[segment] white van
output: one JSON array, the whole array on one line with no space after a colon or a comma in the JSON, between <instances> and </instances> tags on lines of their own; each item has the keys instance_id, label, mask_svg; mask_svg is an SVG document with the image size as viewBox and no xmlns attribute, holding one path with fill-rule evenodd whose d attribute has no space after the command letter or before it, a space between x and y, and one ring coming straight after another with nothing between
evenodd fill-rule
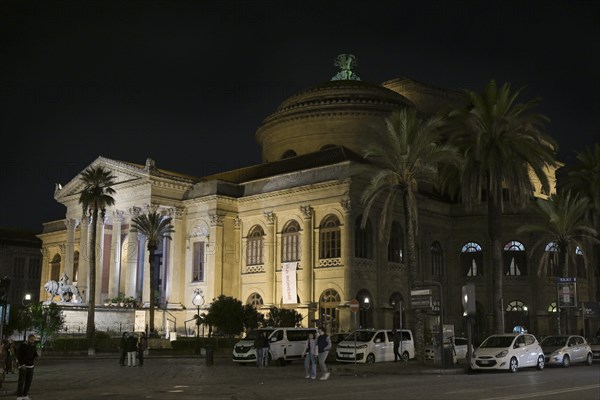
<instances>
[{"instance_id":1,"label":"white van","mask_svg":"<svg viewBox=\"0 0 600 400\"><path fill-rule=\"evenodd\" d=\"M237 363L256 363L256 350L254 346L254 341L262 332L266 332L269 339L270 346L268 360L270 365L274 361L282 364L297 359L301 359L309 333L317 334L317 328L264 328L251 331L241 340L234 345L232 356L232 360Z\"/></svg>"},{"instance_id":2,"label":"white van","mask_svg":"<svg viewBox=\"0 0 600 400\"><path fill-rule=\"evenodd\" d=\"M392 330L383 330L361 329L351 333L341 342L336 346L336 360L339 362L353 362L368 363L394 361L394 348ZM415 358L414 340L411 330L401 330L402 343L399 351L405 361L406 360Z\"/></svg>"}]
</instances>

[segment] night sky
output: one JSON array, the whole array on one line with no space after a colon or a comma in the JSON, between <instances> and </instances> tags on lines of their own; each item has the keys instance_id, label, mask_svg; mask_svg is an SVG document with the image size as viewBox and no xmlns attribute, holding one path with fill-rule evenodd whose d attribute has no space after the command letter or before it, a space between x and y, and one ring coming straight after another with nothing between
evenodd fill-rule
<instances>
[{"instance_id":1,"label":"night sky","mask_svg":"<svg viewBox=\"0 0 600 400\"><path fill-rule=\"evenodd\" d=\"M379 83L402 76L443 87L480 91L490 79L526 87L523 99L542 97L539 110L552 119L546 130L560 142L560 159L569 163L576 152L599 141L600 89L600 1L354 1L74 1L44 1L4 0L0 2L0 126L3 155L0 161L0 227L41 231L42 223L64 218L65 208L53 200L55 182L66 183L100 156L142 164L151 156L159 168L198 176L260 163L260 149L253 138L258 125L285 99L304 87L329 80L337 71L332 62L339 53L354 53L359 60L355 72L365 81Z\"/></svg>"}]
</instances>

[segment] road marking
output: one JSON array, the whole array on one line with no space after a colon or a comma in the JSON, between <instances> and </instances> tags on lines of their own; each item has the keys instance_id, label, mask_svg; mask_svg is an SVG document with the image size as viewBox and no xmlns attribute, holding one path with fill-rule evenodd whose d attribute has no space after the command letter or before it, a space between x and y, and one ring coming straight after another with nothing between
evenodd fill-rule
<instances>
[{"instance_id":1,"label":"road marking","mask_svg":"<svg viewBox=\"0 0 600 400\"><path fill-rule=\"evenodd\" d=\"M528 394L524 394L509 396L496 397L481 399L484 400L509 400L530 398L535 397L539 397L548 395L566 393L586 390L593 389L600 389L600 385L590 385L574 388L570 388L553 390L541 392L532 393Z\"/></svg>"}]
</instances>

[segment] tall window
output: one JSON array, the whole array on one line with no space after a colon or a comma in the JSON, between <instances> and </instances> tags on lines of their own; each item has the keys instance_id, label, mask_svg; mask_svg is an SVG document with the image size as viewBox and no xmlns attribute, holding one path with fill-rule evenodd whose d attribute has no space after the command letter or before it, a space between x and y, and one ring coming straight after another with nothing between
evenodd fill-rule
<instances>
[{"instance_id":1,"label":"tall window","mask_svg":"<svg viewBox=\"0 0 600 400\"><path fill-rule=\"evenodd\" d=\"M50 279L59 282L60 270L61 259L60 255L56 254L53 258L50 264Z\"/></svg>"},{"instance_id":2,"label":"tall window","mask_svg":"<svg viewBox=\"0 0 600 400\"><path fill-rule=\"evenodd\" d=\"M320 251L319 255L320 259L337 258L341 257L341 233L339 220L336 216L330 215L324 219L320 226Z\"/></svg>"},{"instance_id":3,"label":"tall window","mask_svg":"<svg viewBox=\"0 0 600 400\"><path fill-rule=\"evenodd\" d=\"M443 253L441 245L438 241L434 241L431 245L430 250L431 258L432 276L439 276L437 277L443 276Z\"/></svg>"},{"instance_id":4,"label":"tall window","mask_svg":"<svg viewBox=\"0 0 600 400\"><path fill-rule=\"evenodd\" d=\"M259 293L253 292L249 297L247 301L247 304L251 305L254 309L258 308L263 305L263 300Z\"/></svg>"},{"instance_id":5,"label":"tall window","mask_svg":"<svg viewBox=\"0 0 600 400\"><path fill-rule=\"evenodd\" d=\"M584 254L582 250L578 245L576 248L575 257L575 261L577 269L577 277L584 278L586 278L586 267L585 263Z\"/></svg>"},{"instance_id":6,"label":"tall window","mask_svg":"<svg viewBox=\"0 0 600 400\"><path fill-rule=\"evenodd\" d=\"M355 257L359 258L370 259L372 258L372 231L370 222L368 220L364 229L361 229L361 224L362 216L359 216L355 223Z\"/></svg>"},{"instance_id":7,"label":"tall window","mask_svg":"<svg viewBox=\"0 0 600 400\"><path fill-rule=\"evenodd\" d=\"M205 267L205 242L194 242L193 247L193 261L192 282L199 282L204 281Z\"/></svg>"},{"instance_id":8,"label":"tall window","mask_svg":"<svg viewBox=\"0 0 600 400\"><path fill-rule=\"evenodd\" d=\"M503 247L503 252L504 274L508 276L523 276L527 275L527 259L524 245L520 242L516 241L510 241Z\"/></svg>"},{"instance_id":9,"label":"tall window","mask_svg":"<svg viewBox=\"0 0 600 400\"><path fill-rule=\"evenodd\" d=\"M397 222L393 220L391 227L390 240L388 244L388 261L396 263L403 263L403 237L401 225Z\"/></svg>"},{"instance_id":10,"label":"tall window","mask_svg":"<svg viewBox=\"0 0 600 400\"><path fill-rule=\"evenodd\" d=\"M558 264L558 257L559 249L558 245L554 242L550 242L545 246L545 251L548 252L547 257L548 260L546 268L547 272L547 276L551 277L554 276L560 276L560 268Z\"/></svg>"},{"instance_id":11,"label":"tall window","mask_svg":"<svg viewBox=\"0 0 600 400\"><path fill-rule=\"evenodd\" d=\"M79 264L79 251L75 251L74 254L73 272L72 281L73 283L77 283L78 282Z\"/></svg>"},{"instance_id":12,"label":"tall window","mask_svg":"<svg viewBox=\"0 0 600 400\"><path fill-rule=\"evenodd\" d=\"M263 251L264 231L260 226L256 225L251 230L248 236L247 241L247 246L246 257L247 265L258 265L263 264Z\"/></svg>"},{"instance_id":13,"label":"tall window","mask_svg":"<svg viewBox=\"0 0 600 400\"><path fill-rule=\"evenodd\" d=\"M338 308L341 302L341 298L338 292L333 289L327 289L320 295L319 307L320 327L327 328L332 332L336 332L339 325L339 312Z\"/></svg>"},{"instance_id":14,"label":"tall window","mask_svg":"<svg viewBox=\"0 0 600 400\"><path fill-rule=\"evenodd\" d=\"M283 230L282 235L282 262L300 261L300 227L297 221L292 220L286 224Z\"/></svg>"},{"instance_id":15,"label":"tall window","mask_svg":"<svg viewBox=\"0 0 600 400\"><path fill-rule=\"evenodd\" d=\"M16 278L23 278L25 274L25 258L23 257L15 257L13 261L13 277Z\"/></svg>"},{"instance_id":16,"label":"tall window","mask_svg":"<svg viewBox=\"0 0 600 400\"><path fill-rule=\"evenodd\" d=\"M463 275L468 277L483 276L483 260L482 249L480 245L474 242L469 242L464 245L461 250L461 263L463 271Z\"/></svg>"}]
</instances>

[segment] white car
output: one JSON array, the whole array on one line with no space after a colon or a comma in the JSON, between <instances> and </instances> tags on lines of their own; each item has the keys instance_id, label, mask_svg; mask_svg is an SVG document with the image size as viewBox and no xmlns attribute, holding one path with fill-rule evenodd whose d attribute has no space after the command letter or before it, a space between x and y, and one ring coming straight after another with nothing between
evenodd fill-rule
<instances>
[{"instance_id":1,"label":"white car","mask_svg":"<svg viewBox=\"0 0 600 400\"><path fill-rule=\"evenodd\" d=\"M454 349L454 353L453 358L455 364L462 360L466 359L468 348L468 339L461 337L450 337L449 340ZM429 345L425 347L425 359L433 360L435 356L435 345Z\"/></svg>"},{"instance_id":2,"label":"white car","mask_svg":"<svg viewBox=\"0 0 600 400\"><path fill-rule=\"evenodd\" d=\"M583 362L591 366L593 362L593 355L591 347L582 336L572 335L561 335L559 336L549 336L544 338L540 344L543 350L545 357L545 361L547 365L559 365L565 367L569 367L572 363Z\"/></svg>"},{"instance_id":3,"label":"white car","mask_svg":"<svg viewBox=\"0 0 600 400\"><path fill-rule=\"evenodd\" d=\"M383 330L361 329L351 333L342 341L336 346L336 360L339 362L350 362L369 363L391 361L395 361L392 330ZM401 330L402 338L400 353L405 360L411 359L415 357L414 342L411 330Z\"/></svg>"},{"instance_id":4,"label":"white car","mask_svg":"<svg viewBox=\"0 0 600 400\"><path fill-rule=\"evenodd\" d=\"M526 367L535 367L539 370L543 370L545 363L545 359L542 349L534 335L524 333L519 334L505 334L493 335L487 338L474 352L470 366L472 370L507 370L511 372L517 372L519 368Z\"/></svg>"}]
</instances>

